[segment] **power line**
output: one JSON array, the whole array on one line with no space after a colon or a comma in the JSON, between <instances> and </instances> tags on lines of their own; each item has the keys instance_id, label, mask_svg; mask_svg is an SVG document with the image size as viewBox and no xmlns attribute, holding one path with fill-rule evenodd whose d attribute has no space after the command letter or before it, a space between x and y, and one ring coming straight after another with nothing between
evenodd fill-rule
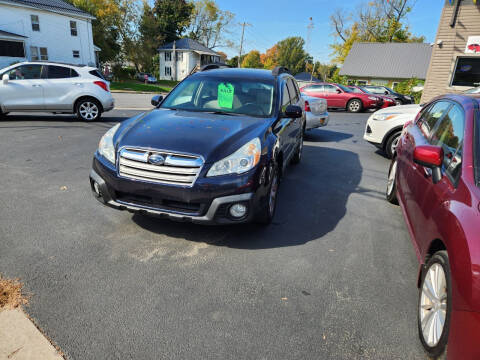
<instances>
[{"instance_id":1,"label":"power line","mask_svg":"<svg viewBox=\"0 0 480 360\"><path fill-rule=\"evenodd\" d=\"M242 25L241 23L242 29L242 33L240 47L238 62L238 66L240 69L241 65L241 59L243 47L244 36L245 28L246 26L250 26L252 25L245 22L244 21Z\"/></svg>"}]
</instances>

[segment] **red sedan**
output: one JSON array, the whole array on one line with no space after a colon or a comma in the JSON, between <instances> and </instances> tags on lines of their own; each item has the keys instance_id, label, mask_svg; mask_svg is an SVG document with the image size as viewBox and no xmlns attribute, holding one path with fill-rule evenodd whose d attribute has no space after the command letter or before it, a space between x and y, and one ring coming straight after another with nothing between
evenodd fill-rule
<instances>
[{"instance_id":1,"label":"red sedan","mask_svg":"<svg viewBox=\"0 0 480 360\"><path fill-rule=\"evenodd\" d=\"M396 104L395 100L391 97L384 95L375 95L364 88L363 88L359 86L349 86L349 87L354 93L358 93L372 95L377 96L383 99L383 104L381 108L386 108L392 106L396 106Z\"/></svg>"},{"instance_id":2,"label":"red sedan","mask_svg":"<svg viewBox=\"0 0 480 360\"><path fill-rule=\"evenodd\" d=\"M451 360L480 359L480 110L480 95L447 95L435 99L423 108L414 122L406 124L396 150L396 155L390 166L387 189L387 200L400 205L420 263L419 276L418 327L420 339L428 354L433 358L440 356L448 349L447 357Z\"/></svg>"},{"instance_id":3,"label":"red sedan","mask_svg":"<svg viewBox=\"0 0 480 360\"><path fill-rule=\"evenodd\" d=\"M346 109L350 112L357 113L369 109L377 109L383 107L383 99L376 95L360 93L355 93L347 87L339 84L329 83L317 83L305 86L300 89L302 93L304 93L309 96L323 98L327 100L328 108Z\"/></svg>"}]
</instances>

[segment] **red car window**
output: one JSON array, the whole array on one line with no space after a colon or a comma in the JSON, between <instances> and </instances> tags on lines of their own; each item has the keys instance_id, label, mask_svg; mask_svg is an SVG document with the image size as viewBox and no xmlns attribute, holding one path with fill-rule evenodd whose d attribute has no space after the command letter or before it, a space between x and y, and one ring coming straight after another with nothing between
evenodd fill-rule
<instances>
[{"instance_id":1,"label":"red car window","mask_svg":"<svg viewBox=\"0 0 480 360\"><path fill-rule=\"evenodd\" d=\"M437 123L449 109L453 105L447 101L438 101L431 106L424 112L422 114L420 118L417 123L425 138L429 139Z\"/></svg>"}]
</instances>

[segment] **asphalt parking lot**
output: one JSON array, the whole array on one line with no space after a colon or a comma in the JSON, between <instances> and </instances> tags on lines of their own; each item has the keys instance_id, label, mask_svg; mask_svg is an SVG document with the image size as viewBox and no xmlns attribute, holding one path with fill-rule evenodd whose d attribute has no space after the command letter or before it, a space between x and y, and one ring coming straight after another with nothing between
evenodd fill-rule
<instances>
[{"instance_id":1,"label":"asphalt parking lot","mask_svg":"<svg viewBox=\"0 0 480 360\"><path fill-rule=\"evenodd\" d=\"M113 124L139 112L118 109L106 114L101 122L83 123L70 116L13 115L0 123L0 273L12 278L21 278L32 297L26 310L40 328L72 359L425 359L416 330L417 261L399 208L389 204L383 199L389 162L361 137L368 114L355 115L333 111L328 128L308 132L302 163L289 169L280 189L278 208L274 224L265 229L254 225L236 227L209 227L154 219L102 207L91 194L88 178L92 157L101 136Z\"/></svg>"}]
</instances>

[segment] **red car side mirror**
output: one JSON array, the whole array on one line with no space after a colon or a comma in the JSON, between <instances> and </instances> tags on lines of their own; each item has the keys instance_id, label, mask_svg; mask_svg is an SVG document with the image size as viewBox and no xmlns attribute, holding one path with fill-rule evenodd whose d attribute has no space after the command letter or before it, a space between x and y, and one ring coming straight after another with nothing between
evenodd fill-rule
<instances>
[{"instance_id":1,"label":"red car side mirror","mask_svg":"<svg viewBox=\"0 0 480 360\"><path fill-rule=\"evenodd\" d=\"M434 184L438 183L442 179L441 167L443 162L444 154L443 150L440 146L420 145L422 146L417 146L414 150L413 158L414 162L420 165L432 170L432 179Z\"/></svg>"},{"instance_id":2,"label":"red car side mirror","mask_svg":"<svg viewBox=\"0 0 480 360\"><path fill-rule=\"evenodd\" d=\"M336 92L337 94L341 94L343 92L339 89L337 89Z\"/></svg>"}]
</instances>

